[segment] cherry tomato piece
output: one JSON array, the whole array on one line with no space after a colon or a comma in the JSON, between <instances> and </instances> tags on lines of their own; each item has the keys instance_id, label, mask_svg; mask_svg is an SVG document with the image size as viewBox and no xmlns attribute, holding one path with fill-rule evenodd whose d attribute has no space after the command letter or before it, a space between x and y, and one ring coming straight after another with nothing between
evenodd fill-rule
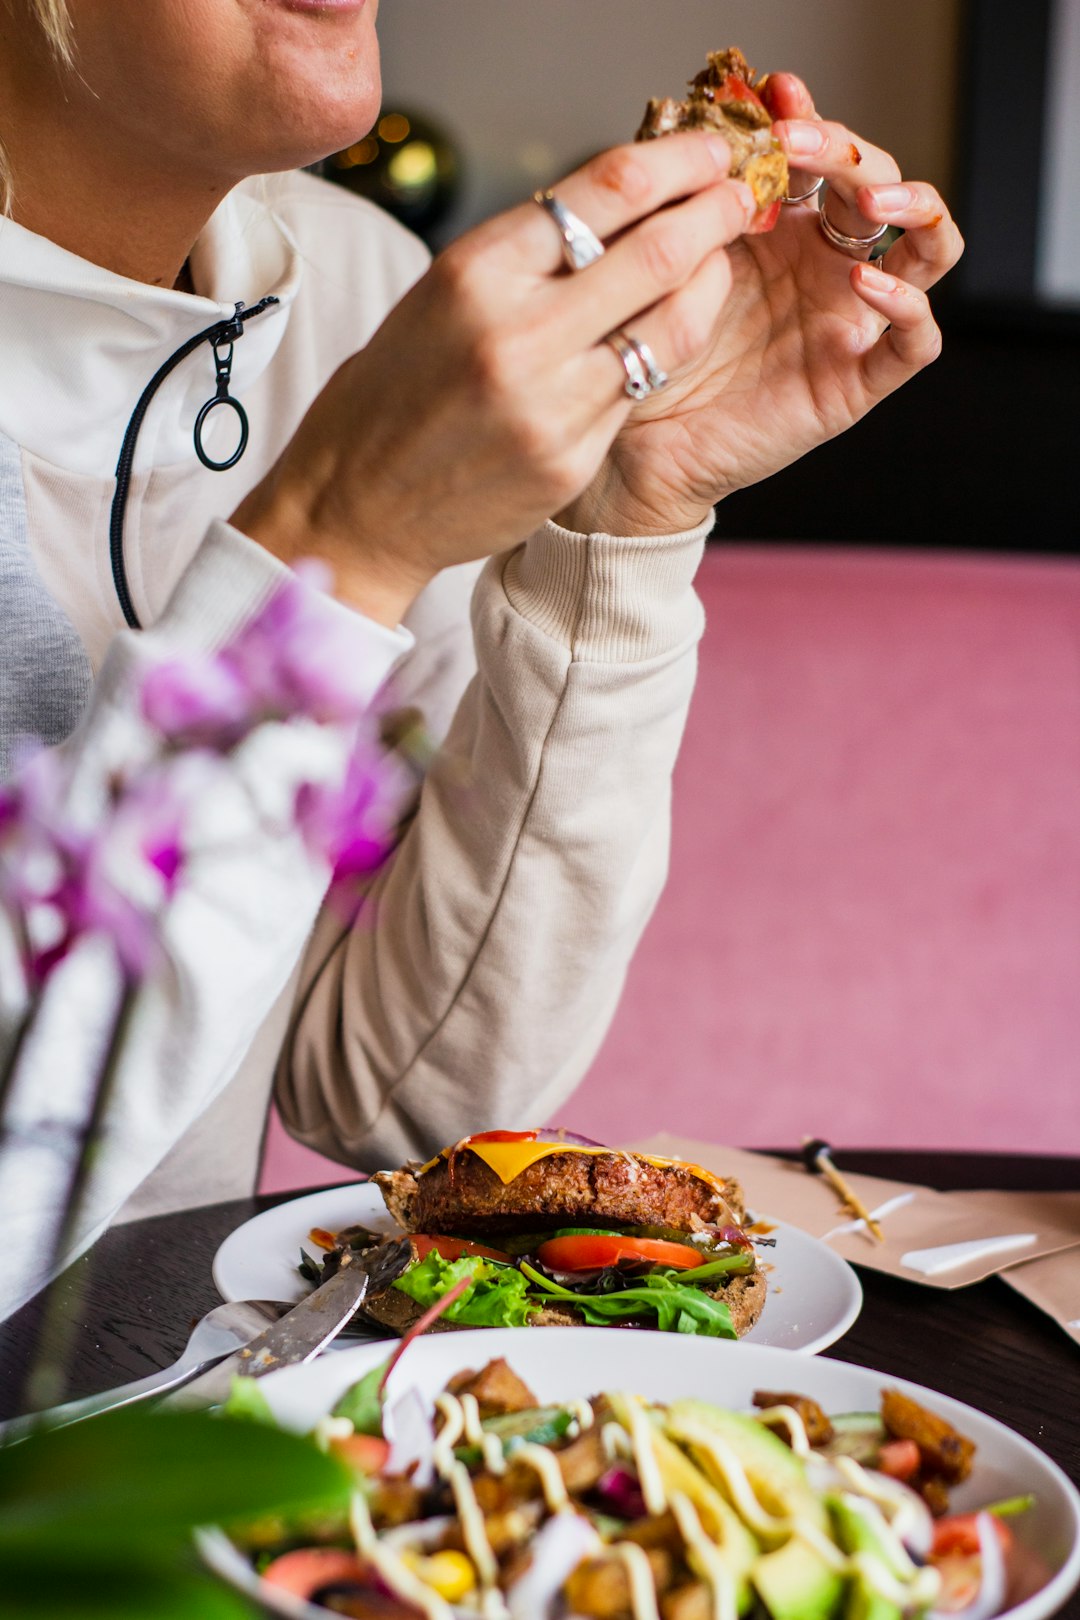
<instances>
[{"instance_id":1,"label":"cherry tomato piece","mask_svg":"<svg viewBox=\"0 0 1080 1620\"><path fill-rule=\"evenodd\" d=\"M903 1483L909 1480L918 1472L920 1464L920 1453L915 1441L907 1438L889 1440L881 1446L875 1465L880 1472Z\"/></svg>"},{"instance_id":2,"label":"cherry tomato piece","mask_svg":"<svg viewBox=\"0 0 1080 1620\"><path fill-rule=\"evenodd\" d=\"M931 1552L933 1559L952 1556L974 1556L979 1554L979 1539L975 1513L948 1516L936 1522ZM995 1515L990 1517L1004 1553L1008 1555L1013 1545L1014 1536L1008 1525Z\"/></svg>"},{"instance_id":3,"label":"cherry tomato piece","mask_svg":"<svg viewBox=\"0 0 1080 1620\"><path fill-rule=\"evenodd\" d=\"M325 1547L306 1547L287 1552L271 1562L263 1573L262 1579L272 1586L301 1598L308 1598L326 1586L340 1582L364 1583L368 1577L368 1571L355 1555L344 1550Z\"/></svg>"}]
</instances>

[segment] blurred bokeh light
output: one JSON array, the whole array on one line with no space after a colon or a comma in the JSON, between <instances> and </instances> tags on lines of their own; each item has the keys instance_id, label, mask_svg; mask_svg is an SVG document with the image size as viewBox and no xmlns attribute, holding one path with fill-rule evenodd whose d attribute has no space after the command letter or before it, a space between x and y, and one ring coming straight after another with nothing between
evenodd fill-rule
<instances>
[{"instance_id":1,"label":"blurred bokeh light","mask_svg":"<svg viewBox=\"0 0 1080 1620\"><path fill-rule=\"evenodd\" d=\"M443 129L424 116L406 109L386 109L370 134L324 161L319 170L325 177L376 203L433 246L437 246L437 230L450 213L460 190L461 164L457 147Z\"/></svg>"}]
</instances>

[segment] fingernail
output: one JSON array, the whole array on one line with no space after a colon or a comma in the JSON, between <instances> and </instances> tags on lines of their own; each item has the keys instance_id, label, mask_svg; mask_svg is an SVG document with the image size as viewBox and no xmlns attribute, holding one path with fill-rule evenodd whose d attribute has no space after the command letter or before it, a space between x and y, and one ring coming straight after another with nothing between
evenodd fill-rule
<instances>
[{"instance_id":1,"label":"fingernail","mask_svg":"<svg viewBox=\"0 0 1080 1620\"><path fill-rule=\"evenodd\" d=\"M791 121L780 126L781 139L789 151L801 155L807 155L821 152L826 144L826 135L818 124L807 122Z\"/></svg>"},{"instance_id":2,"label":"fingernail","mask_svg":"<svg viewBox=\"0 0 1080 1620\"><path fill-rule=\"evenodd\" d=\"M868 264L864 264L860 272L860 280L865 288L883 293L895 293L898 289L898 283L895 278L875 268Z\"/></svg>"},{"instance_id":3,"label":"fingernail","mask_svg":"<svg viewBox=\"0 0 1080 1620\"><path fill-rule=\"evenodd\" d=\"M877 207L883 212L899 212L911 207L915 200L915 195L911 188L905 185L894 184L869 187Z\"/></svg>"},{"instance_id":4,"label":"fingernail","mask_svg":"<svg viewBox=\"0 0 1080 1620\"><path fill-rule=\"evenodd\" d=\"M709 134L704 137L718 168L725 173L729 171L731 164L731 148L727 141L721 136Z\"/></svg>"}]
</instances>

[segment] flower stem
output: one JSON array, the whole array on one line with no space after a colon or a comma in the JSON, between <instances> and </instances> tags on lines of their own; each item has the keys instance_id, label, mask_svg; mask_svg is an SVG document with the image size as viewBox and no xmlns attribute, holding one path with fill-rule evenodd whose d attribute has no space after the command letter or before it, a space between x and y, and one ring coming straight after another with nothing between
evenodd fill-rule
<instances>
[{"instance_id":1,"label":"flower stem","mask_svg":"<svg viewBox=\"0 0 1080 1620\"><path fill-rule=\"evenodd\" d=\"M139 984L133 977L125 976L107 1045L98 1074L89 1111L76 1140L76 1152L51 1257L50 1272L55 1272L63 1261L79 1231L105 1123L137 999ZM37 1348L25 1386L22 1410L38 1411L58 1404L66 1392L70 1354L81 1313L87 1274L81 1267L70 1289L62 1291L54 1284L49 1292Z\"/></svg>"}]
</instances>

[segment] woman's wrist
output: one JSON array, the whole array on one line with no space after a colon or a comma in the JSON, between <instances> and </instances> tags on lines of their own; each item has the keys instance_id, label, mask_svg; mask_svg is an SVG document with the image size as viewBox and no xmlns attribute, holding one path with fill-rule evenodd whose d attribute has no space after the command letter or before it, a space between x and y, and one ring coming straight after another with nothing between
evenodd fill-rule
<instances>
[{"instance_id":1,"label":"woman's wrist","mask_svg":"<svg viewBox=\"0 0 1080 1620\"><path fill-rule=\"evenodd\" d=\"M290 568L307 559L324 563L333 575L333 593L339 601L388 628L396 628L429 579L390 555L372 555L355 543L311 521L305 511L280 493L270 494L259 485L243 500L230 519L229 523Z\"/></svg>"},{"instance_id":2,"label":"woman's wrist","mask_svg":"<svg viewBox=\"0 0 1080 1620\"><path fill-rule=\"evenodd\" d=\"M690 532L711 519L712 505L689 500L671 498L655 504L636 498L619 480L601 478L554 516L554 521L569 531L584 534L600 533L621 537L651 536Z\"/></svg>"}]
</instances>

